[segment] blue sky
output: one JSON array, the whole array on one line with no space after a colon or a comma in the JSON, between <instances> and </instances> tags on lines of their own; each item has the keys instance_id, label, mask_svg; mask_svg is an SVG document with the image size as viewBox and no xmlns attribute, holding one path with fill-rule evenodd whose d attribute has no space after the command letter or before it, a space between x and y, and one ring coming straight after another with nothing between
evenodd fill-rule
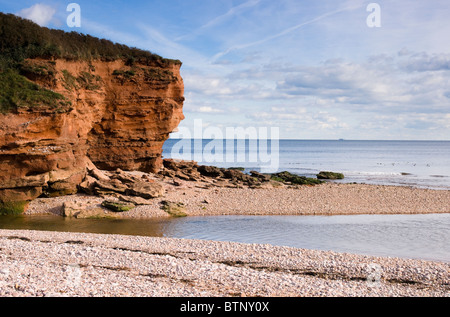
<instances>
[{"instance_id":1,"label":"blue sky","mask_svg":"<svg viewBox=\"0 0 450 317\"><path fill-rule=\"evenodd\" d=\"M154 52L166 57L179 59L183 62L182 73L185 84L185 119L180 126L193 130L194 120L201 119L204 127L280 127L280 138L307 139L397 139L450 140L450 5L447 0L419 1L398 0L394 1L278 0L208 0L112 1L8 1L0 0L0 11L21 15L49 27L85 33ZM81 28L68 28L66 6L72 2L78 3L81 8ZM381 26L372 28L367 26L367 6L373 2L379 4L381 11Z\"/></svg>"}]
</instances>

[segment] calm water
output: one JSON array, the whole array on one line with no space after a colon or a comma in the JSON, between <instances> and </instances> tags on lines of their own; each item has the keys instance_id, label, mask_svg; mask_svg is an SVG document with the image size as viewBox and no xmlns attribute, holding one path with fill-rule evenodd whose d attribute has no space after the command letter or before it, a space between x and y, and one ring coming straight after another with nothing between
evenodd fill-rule
<instances>
[{"instance_id":1,"label":"calm water","mask_svg":"<svg viewBox=\"0 0 450 317\"><path fill-rule=\"evenodd\" d=\"M369 215L347 216L236 216L194 217L177 219L143 220L117 220L107 219L99 220L67 219L56 216L38 216L4 217L0 218L0 229L19 229L48 230L68 232L84 232L196 239L279 245L309 249L326 250L372 255L423 259L450 262L450 214L431 214L429 215Z\"/></svg>"},{"instance_id":2,"label":"calm water","mask_svg":"<svg viewBox=\"0 0 450 317\"><path fill-rule=\"evenodd\" d=\"M324 170L344 173L346 178L343 182L353 182L373 184L398 185L404 185L437 189L450 189L450 141L372 141L280 140L278 152L279 154L278 171L288 171L300 175L314 177L319 172ZM217 145L219 156L210 148L223 142L221 141L204 140L200 146L191 141L191 146L179 149L180 140L169 139L164 146L163 156L169 158L177 156L190 159L201 158L198 162L205 165L213 165L221 167L244 167L248 171L257 170L268 164L261 160L258 154L261 150L258 146L253 147L248 140L244 145L235 140L234 151L234 161L226 163L226 145L224 140L221 150ZM271 143L269 141L268 151L261 151L270 154ZM256 161L251 159L252 154L258 158ZM222 161L219 159L223 151ZM244 159L239 159L240 153Z\"/></svg>"},{"instance_id":3,"label":"calm water","mask_svg":"<svg viewBox=\"0 0 450 317\"><path fill-rule=\"evenodd\" d=\"M0 217L0 229L24 229L119 234L198 239L281 245L302 248L387 256L426 259L450 262L450 214L438 215L369 215L324 217L314 216L228 216L155 220L95 220L67 219L55 216L42 216ZM314 176L320 171L325 170L344 173L346 177L344 182L354 182L374 184L403 185L440 189L450 189L450 142L404 141L311 141L281 140L276 153L278 158L277 167L278 171L289 171L300 175ZM233 152L234 160L225 163L226 153L222 153L216 141L215 148L211 146L211 140L203 140L199 145L189 141L189 147L178 153L183 159L195 159L201 164L225 167L244 167L247 171L260 169L268 161L259 159L260 148L252 148L249 143L235 142ZM169 158L177 153L174 149L179 148L179 140L171 140L165 142L163 156ZM208 153L217 159L223 154L222 161L213 161ZM256 151L259 161L249 159ZM238 158L243 153L244 159Z\"/></svg>"}]
</instances>

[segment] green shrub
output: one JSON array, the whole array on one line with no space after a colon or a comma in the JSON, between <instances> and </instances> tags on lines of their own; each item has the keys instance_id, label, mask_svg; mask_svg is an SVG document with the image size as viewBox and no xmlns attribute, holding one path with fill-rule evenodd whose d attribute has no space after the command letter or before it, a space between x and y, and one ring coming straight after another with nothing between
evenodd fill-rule
<instances>
[{"instance_id":1,"label":"green shrub","mask_svg":"<svg viewBox=\"0 0 450 317\"><path fill-rule=\"evenodd\" d=\"M68 33L61 30L51 29L39 26L33 22L11 14L0 13L0 53L6 57L11 61L22 61L27 58L34 58L38 57L50 59L53 58L64 58L70 60L85 60L100 59L106 61L113 61L119 59L123 59L129 66L139 62L145 65L165 66L171 64L181 64L181 61L166 59L156 54L136 48L132 48L103 39L75 32Z\"/></svg>"},{"instance_id":2,"label":"green shrub","mask_svg":"<svg viewBox=\"0 0 450 317\"><path fill-rule=\"evenodd\" d=\"M45 89L30 81L13 70L7 70L7 71L0 73L0 113L6 113L19 110L21 108L30 108L49 107L55 110L63 111L69 107L71 103L67 101L64 96L50 90Z\"/></svg>"},{"instance_id":3,"label":"green shrub","mask_svg":"<svg viewBox=\"0 0 450 317\"><path fill-rule=\"evenodd\" d=\"M156 68L152 68L148 69L143 69L144 73L144 77L146 81L157 81L161 82L165 84L168 84L176 80L176 78L172 72L166 69Z\"/></svg>"},{"instance_id":4,"label":"green shrub","mask_svg":"<svg viewBox=\"0 0 450 317\"><path fill-rule=\"evenodd\" d=\"M63 78L63 85L67 90L72 91L74 88L75 90L79 88L77 84L77 78L70 73L70 72L66 70L62 70Z\"/></svg>"},{"instance_id":5,"label":"green shrub","mask_svg":"<svg viewBox=\"0 0 450 317\"><path fill-rule=\"evenodd\" d=\"M81 87L87 90L90 90L95 91L99 89L100 89L102 81L101 77L97 75L94 75L90 73L86 72L82 72L81 75L76 78L76 80Z\"/></svg>"},{"instance_id":6,"label":"green shrub","mask_svg":"<svg viewBox=\"0 0 450 317\"><path fill-rule=\"evenodd\" d=\"M120 77L124 77L125 79L129 79L135 76L136 75L135 71L131 70L124 71L122 70L114 70L112 74L114 76Z\"/></svg>"}]
</instances>

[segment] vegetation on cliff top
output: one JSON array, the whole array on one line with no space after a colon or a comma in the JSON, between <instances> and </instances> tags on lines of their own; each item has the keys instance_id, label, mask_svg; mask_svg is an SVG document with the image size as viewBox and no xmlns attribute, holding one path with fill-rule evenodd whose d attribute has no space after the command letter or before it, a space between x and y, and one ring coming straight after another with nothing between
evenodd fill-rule
<instances>
[{"instance_id":1,"label":"vegetation on cliff top","mask_svg":"<svg viewBox=\"0 0 450 317\"><path fill-rule=\"evenodd\" d=\"M53 109L51 111L63 111L70 106L70 102L66 100L63 96L50 90L45 89L30 81L13 70L9 69L3 72L0 72L0 113L4 114L7 113L36 106L42 106Z\"/></svg>"},{"instance_id":2,"label":"vegetation on cliff top","mask_svg":"<svg viewBox=\"0 0 450 317\"><path fill-rule=\"evenodd\" d=\"M10 14L0 13L0 113L16 112L20 108L36 108L41 107L64 111L68 109L68 102L63 96L52 91L41 87L27 79L28 75L44 77L53 75L50 70L42 68L29 68L25 60L39 58L49 60L59 59L72 60L98 60L107 61L124 60L127 65L139 64L158 67L164 67L174 64L181 64L181 61L166 59L153 53L124 45L114 43L108 40L93 37L75 32L68 33L61 30L51 29L41 27L33 22ZM74 80L73 86L86 86L86 89L97 90L99 79L85 75Z\"/></svg>"},{"instance_id":3,"label":"vegetation on cliff top","mask_svg":"<svg viewBox=\"0 0 450 317\"><path fill-rule=\"evenodd\" d=\"M101 39L88 35L72 32L68 33L61 30L51 29L39 26L33 22L13 15L0 13L0 55L5 58L18 62L28 58L61 58L71 60L85 60L98 59L106 61L110 61L122 59L131 64L136 62L153 66L166 66L170 64L182 64L177 60L166 59L156 54L136 48L131 48L125 45L114 43L105 39Z\"/></svg>"}]
</instances>

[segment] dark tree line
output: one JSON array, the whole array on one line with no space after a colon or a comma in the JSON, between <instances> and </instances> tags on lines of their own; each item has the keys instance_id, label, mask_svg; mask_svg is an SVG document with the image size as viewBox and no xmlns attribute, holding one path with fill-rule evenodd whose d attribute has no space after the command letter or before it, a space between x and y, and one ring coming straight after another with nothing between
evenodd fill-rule
<instances>
[{"instance_id":1,"label":"dark tree line","mask_svg":"<svg viewBox=\"0 0 450 317\"><path fill-rule=\"evenodd\" d=\"M160 56L144 50L133 48L107 40L75 32L66 32L59 30L42 27L29 20L23 19L11 14L0 13L0 56L2 60L0 67L5 67L5 62L11 66L11 62L20 62L27 58L61 58L69 60L82 60L100 59L106 61L121 59L125 60L129 65L138 62L142 64L161 66L165 66L170 63L181 63L181 61L165 59Z\"/></svg>"}]
</instances>

